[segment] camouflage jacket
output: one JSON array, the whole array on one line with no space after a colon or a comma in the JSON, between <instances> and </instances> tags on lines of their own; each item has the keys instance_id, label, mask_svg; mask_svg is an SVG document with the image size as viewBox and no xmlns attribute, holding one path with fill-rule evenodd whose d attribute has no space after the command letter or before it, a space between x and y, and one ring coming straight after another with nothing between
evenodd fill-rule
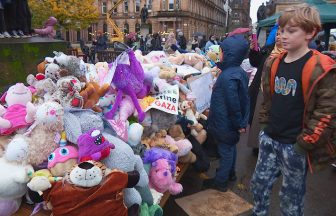
<instances>
[{"instance_id":1,"label":"camouflage jacket","mask_svg":"<svg viewBox=\"0 0 336 216\"><path fill-rule=\"evenodd\" d=\"M308 163L311 173L313 165L317 169L321 167L320 165L327 163L336 158L336 71L336 66L335 61L317 51L313 50L313 55L306 63L303 69L302 76L302 86L304 101L304 107L303 128L302 133L298 135L295 149L300 153L307 154ZM285 56L284 52L277 57L268 59L264 66L262 78L262 87L264 99L261 108L259 118L261 124L267 124L269 119L270 111L272 100L272 96L274 92L275 76L281 59Z\"/></svg>"}]
</instances>

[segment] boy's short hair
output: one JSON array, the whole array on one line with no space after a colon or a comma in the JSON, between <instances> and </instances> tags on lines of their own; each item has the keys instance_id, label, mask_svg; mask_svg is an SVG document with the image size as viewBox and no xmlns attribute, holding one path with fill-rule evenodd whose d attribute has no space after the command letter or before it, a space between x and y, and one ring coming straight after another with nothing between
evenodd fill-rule
<instances>
[{"instance_id":1,"label":"boy's short hair","mask_svg":"<svg viewBox=\"0 0 336 216\"><path fill-rule=\"evenodd\" d=\"M282 28L286 25L288 24L293 26L297 26L303 29L305 32L310 33L316 29L314 37L321 29L321 22L319 12L313 7L307 4L299 4L301 5L294 6L289 8L284 11L280 17L278 22L280 27Z\"/></svg>"}]
</instances>

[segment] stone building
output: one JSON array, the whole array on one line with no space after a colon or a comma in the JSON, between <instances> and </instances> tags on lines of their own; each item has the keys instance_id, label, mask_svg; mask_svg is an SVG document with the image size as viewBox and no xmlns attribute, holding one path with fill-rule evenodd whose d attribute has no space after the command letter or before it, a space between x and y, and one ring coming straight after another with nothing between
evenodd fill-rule
<instances>
[{"instance_id":1,"label":"stone building","mask_svg":"<svg viewBox=\"0 0 336 216\"><path fill-rule=\"evenodd\" d=\"M121 4L120 4L114 12L113 19L120 29L125 33L136 32L141 32L142 34L158 32L169 32L179 30L183 32L187 39L189 39L195 34L203 34L207 36L211 34L224 35L226 30L225 25L225 21L226 15L224 9L225 0L126 0ZM85 41L90 41L97 30L101 30L105 32L113 33L111 26L107 25L106 18L107 15L112 6L118 0L96 0L96 4L101 14L98 23L93 24L90 28L76 31L71 31L63 32L62 36L68 41L75 42L79 41L81 39ZM140 11L146 3L149 12L149 16L146 25L141 25ZM241 24L245 23L246 19L242 17ZM248 0L239 0L241 1L248 2Z\"/></svg>"},{"instance_id":2,"label":"stone building","mask_svg":"<svg viewBox=\"0 0 336 216\"><path fill-rule=\"evenodd\" d=\"M229 16L229 26L228 24L229 31L239 27L248 27L251 25L250 12L250 0L231 0L229 4L229 5L232 10L230 15Z\"/></svg>"}]
</instances>

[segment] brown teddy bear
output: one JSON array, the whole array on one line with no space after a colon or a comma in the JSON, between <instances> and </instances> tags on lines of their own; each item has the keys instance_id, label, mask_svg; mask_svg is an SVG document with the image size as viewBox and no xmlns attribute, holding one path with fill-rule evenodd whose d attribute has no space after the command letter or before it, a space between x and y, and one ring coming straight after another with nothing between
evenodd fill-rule
<instances>
[{"instance_id":1,"label":"brown teddy bear","mask_svg":"<svg viewBox=\"0 0 336 216\"><path fill-rule=\"evenodd\" d=\"M177 141L184 139L186 139L185 135L181 126L181 125L176 124L178 125L175 125L170 128L169 127L168 134ZM179 157L179 162L184 163L194 163L196 160L197 159L195 154L193 152L189 151L190 152L186 155Z\"/></svg>"},{"instance_id":2,"label":"brown teddy bear","mask_svg":"<svg viewBox=\"0 0 336 216\"><path fill-rule=\"evenodd\" d=\"M83 108L87 109L91 109L97 112L102 112L102 110L101 108L97 106L98 100L99 102L100 97L102 97L106 94L109 89L110 86L107 84L102 85L104 86L99 86L99 84L95 82L88 82L85 87L80 93L84 100L84 104Z\"/></svg>"},{"instance_id":3,"label":"brown teddy bear","mask_svg":"<svg viewBox=\"0 0 336 216\"><path fill-rule=\"evenodd\" d=\"M146 145L148 149L152 147L158 147L163 148L172 152L176 154L178 152L178 148L176 145L172 145L168 144L165 140L167 133L165 130L160 130L160 131L156 133L151 137L150 138L148 137L142 139L141 142Z\"/></svg>"}]
</instances>

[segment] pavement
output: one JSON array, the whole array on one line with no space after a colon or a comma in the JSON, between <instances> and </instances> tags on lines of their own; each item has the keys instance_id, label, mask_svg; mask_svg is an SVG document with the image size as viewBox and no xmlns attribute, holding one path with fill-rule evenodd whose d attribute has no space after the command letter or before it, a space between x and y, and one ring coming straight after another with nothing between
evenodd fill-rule
<instances>
[{"instance_id":1,"label":"pavement","mask_svg":"<svg viewBox=\"0 0 336 216\"><path fill-rule=\"evenodd\" d=\"M305 197L305 216L336 216L336 169L330 166L322 171L312 174L308 172L307 181L307 189ZM237 182L230 184L228 188L244 199L252 204L252 195L249 189L249 183L254 170L257 159L257 157L252 154L252 149L245 145L247 144L239 143L237 147L238 153L237 157L236 172L238 178ZM175 202L175 199L193 194L201 191L202 181L199 177L199 175L191 165L183 176L180 183L183 185L184 189L182 193L176 196L171 196L164 208L164 216L188 216ZM280 209L279 205L280 201L278 195L281 185L282 178L280 177L274 185L271 197L271 202L269 212L269 216L280 216ZM209 171L209 175L214 175L215 169L218 164L218 161L212 161L211 169ZM251 211L243 214L242 216L246 216L251 214Z\"/></svg>"}]
</instances>

